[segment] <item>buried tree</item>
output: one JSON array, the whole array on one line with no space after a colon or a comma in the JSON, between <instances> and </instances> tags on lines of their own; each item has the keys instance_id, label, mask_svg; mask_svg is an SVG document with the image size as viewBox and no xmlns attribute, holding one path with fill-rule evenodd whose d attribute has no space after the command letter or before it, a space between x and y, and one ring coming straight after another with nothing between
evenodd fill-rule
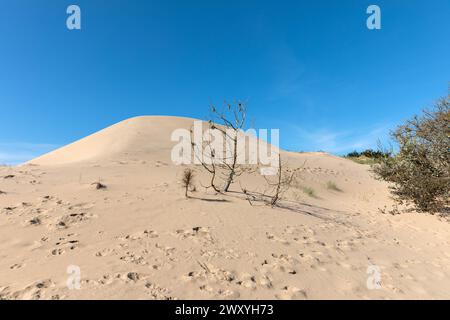
<instances>
[{"instance_id":1,"label":"buried tree","mask_svg":"<svg viewBox=\"0 0 450 320\"><path fill-rule=\"evenodd\" d=\"M216 184L216 178L219 174L224 183L223 188L223 192L228 192L231 185L237 177L238 177L249 170L239 162L240 156L245 155L245 151L239 150L238 146L239 142L239 137L242 133L246 122L246 105L240 102L233 104L225 103L224 107L220 112L216 107L212 106L210 111L212 115L208 123L208 127L209 137L203 139L200 143L196 142L194 135L195 127L190 129L192 145L192 150L195 158L211 176L210 186L217 192L222 192ZM220 142L217 144L216 138Z\"/></svg>"},{"instance_id":2,"label":"buried tree","mask_svg":"<svg viewBox=\"0 0 450 320\"><path fill-rule=\"evenodd\" d=\"M372 168L379 178L392 183L391 189L398 203L412 202L419 211L436 212L443 213L448 210L450 194L450 94L437 102L432 110L425 110L421 116L416 116L399 127L391 134L393 139L399 148L398 152L389 157L383 157L379 163Z\"/></svg>"},{"instance_id":3,"label":"buried tree","mask_svg":"<svg viewBox=\"0 0 450 320\"><path fill-rule=\"evenodd\" d=\"M239 134L244 128L246 120L246 107L242 102L238 102L233 104L226 103L225 107L222 111L218 111L216 107L212 106L211 111L213 118L209 121L211 129L220 131L223 135L229 151L221 162L221 167L223 168L225 177L225 184L223 190L224 192L228 192L231 185L236 177L242 174L245 170L238 163L238 146ZM219 125L214 124L214 119Z\"/></svg>"}]
</instances>

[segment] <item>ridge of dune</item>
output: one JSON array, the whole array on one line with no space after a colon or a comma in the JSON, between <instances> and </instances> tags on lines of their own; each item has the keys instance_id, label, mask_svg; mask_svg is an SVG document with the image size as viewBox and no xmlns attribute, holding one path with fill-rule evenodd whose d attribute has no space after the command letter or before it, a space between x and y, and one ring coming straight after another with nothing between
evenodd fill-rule
<instances>
[{"instance_id":1,"label":"ridge of dune","mask_svg":"<svg viewBox=\"0 0 450 320\"><path fill-rule=\"evenodd\" d=\"M175 130L181 128L189 130L195 121L203 121L198 119L193 118L170 116L138 116L123 120L119 122L50 152L28 161L26 164L42 165L66 165L86 161L97 161L103 159L110 159L120 160L121 156L125 157L130 156L145 159L162 150L168 150L174 146L174 142L171 139L171 133ZM347 161L340 157L335 156L325 152L303 152L299 153L290 151L281 151L291 158L296 158L300 153L306 157L323 157L327 158ZM167 152L166 158L171 153Z\"/></svg>"},{"instance_id":2,"label":"ridge of dune","mask_svg":"<svg viewBox=\"0 0 450 320\"><path fill-rule=\"evenodd\" d=\"M135 155L150 155L154 151L166 148L170 148L173 143L170 140L171 132L178 128L184 128L188 129L196 119L170 116L138 116L121 121L74 142L29 161L28 164L49 165L60 165L92 160L106 159L123 154L131 153Z\"/></svg>"}]
</instances>

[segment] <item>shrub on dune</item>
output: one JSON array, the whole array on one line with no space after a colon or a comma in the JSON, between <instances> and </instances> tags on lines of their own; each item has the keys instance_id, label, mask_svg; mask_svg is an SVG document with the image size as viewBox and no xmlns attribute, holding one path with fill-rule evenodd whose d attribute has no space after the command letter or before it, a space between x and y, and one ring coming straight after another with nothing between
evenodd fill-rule
<instances>
[{"instance_id":1,"label":"shrub on dune","mask_svg":"<svg viewBox=\"0 0 450 320\"><path fill-rule=\"evenodd\" d=\"M391 157L385 157L381 159L380 163L374 166L373 170L378 178L392 183L390 188L398 203L412 203L417 210L435 213L447 211L450 201L450 94L448 96L438 101L432 110L425 110L421 116L416 116L397 128L392 134L393 139L399 147L399 151Z\"/></svg>"}]
</instances>

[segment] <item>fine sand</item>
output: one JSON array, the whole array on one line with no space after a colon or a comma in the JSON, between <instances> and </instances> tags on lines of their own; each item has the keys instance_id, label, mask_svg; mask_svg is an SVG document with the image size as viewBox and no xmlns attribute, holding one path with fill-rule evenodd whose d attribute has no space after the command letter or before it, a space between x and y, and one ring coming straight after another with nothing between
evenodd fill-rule
<instances>
[{"instance_id":1,"label":"fine sand","mask_svg":"<svg viewBox=\"0 0 450 320\"><path fill-rule=\"evenodd\" d=\"M170 159L171 149L176 144L169 139L174 129L191 127L193 119L169 117L139 117L124 121L70 145L20 166L0 168L0 299L381 299L450 299L450 224L439 217L411 212L399 215L383 214L379 209L391 209L393 204L386 184L373 178L369 167L324 153L281 153L289 169L297 172L300 179L286 195L281 208L272 208L256 202L252 207L241 192L241 188L263 191L264 179L257 173L241 176L226 195L216 194L202 186L208 184L208 176L196 165L196 191L191 193L192 198L185 200L179 177L186 166L175 166ZM68 273L68 266L80 267L80 289L69 289L66 282L74 275ZM380 270L379 286L372 287L373 271ZM96 189L95 182L100 182L107 187Z\"/></svg>"}]
</instances>

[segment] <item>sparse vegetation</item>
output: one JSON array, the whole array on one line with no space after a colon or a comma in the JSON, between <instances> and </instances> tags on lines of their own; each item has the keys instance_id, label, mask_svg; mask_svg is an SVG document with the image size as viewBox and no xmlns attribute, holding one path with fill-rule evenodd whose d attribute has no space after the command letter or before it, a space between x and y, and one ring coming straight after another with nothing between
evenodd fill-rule
<instances>
[{"instance_id":1,"label":"sparse vegetation","mask_svg":"<svg viewBox=\"0 0 450 320\"><path fill-rule=\"evenodd\" d=\"M211 112L213 115L212 119L209 121L211 129L220 131L223 135L230 152L227 156L223 158L220 164L225 173L225 184L223 189L226 193L236 177L242 174L245 170L238 163L238 139L240 131L244 129L247 113L245 104L238 102L234 104L226 103L225 107L219 112L215 106L211 106ZM218 126L212 121L216 121L220 126Z\"/></svg>"},{"instance_id":2,"label":"sparse vegetation","mask_svg":"<svg viewBox=\"0 0 450 320\"><path fill-rule=\"evenodd\" d=\"M188 168L186 168L183 172L181 183L185 191L185 197L188 198L189 198L188 191L190 190L188 189L193 187L194 173L194 172L192 169Z\"/></svg>"},{"instance_id":3,"label":"sparse vegetation","mask_svg":"<svg viewBox=\"0 0 450 320\"><path fill-rule=\"evenodd\" d=\"M277 173L272 176L264 176L265 182L266 180L267 187L262 193L258 192L251 191L241 186L241 190L249 204L253 206L253 202L261 202L272 207L280 206L279 202L283 200L284 194L288 192L291 187L295 186L296 182L297 175L297 170L285 169L283 163L281 159L281 155L279 153L278 158L278 166Z\"/></svg>"},{"instance_id":4,"label":"sparse vegetation","mask_svg":"<svg viewBox=\"0 0 450 320\"><path fill-rule=\"evenodd\" d=\"M335 191L342 192L342 189L339 188L336 183L332 181L328 181L326 187L327 185L327 189Z\"/></svg>"},{"instance_id":5,"label":"sparse vegetation","mask_svg":"<svg viewBox=\"0 0 450 320\"><path fill-rule=\"evenodd\" d=\"M239 102L232 104L226 103L220 112L213 105L210 109L212 116L208 122L210 132L215 132L225 139L226 151L226 155L219 154L221 150L218 152L214 149L212 141L204 137L202 141L202 145L192 142L192 149L194 156L205 170L210 174L210 185L205 188L212 188L219 193L225 193L230 192L230 186L235 182L236 178L246 174L254 172L258 170L258 166L240 164L238 160L244 158L240 152L247 152L238 147L238 138L245 128L247 113L245 104ZM279 201L284 200L284 196L292 186L296 185L296 174L298 169L294 170L285 167L282 162L281 155L278 153L278 167L272 168L277 170L276 174L269 176L263 175L266 182L266 189L261 192L257 191L253 191L240 186L242 193L251 206L255 202L260 202L272 207L279 206L284 206ZM310 188L307 188L303 191L312 197L316 197L314 190ZM183 182L186 198L188 195L186 182ZM194 130L191 128L191 141L195 141L194 136ZM218 184L217 179L223 180L223 187Z\"/></svg>"},{"instance_id":6,"label":"sparse vegetation","mask_svg":"<svg viewBox=\"0 0 450 320\"><path fill-rule=\"evenodd\" d=\"M318 198L317 197L315 193L315 190L313 188L305 186L303 186L302 188L301 186L301 190L304 191L302 192L309 196L314 198Z\"/></svg>"},{"instance_id":7,"label":"sparse vegetation","mask_svg":"<svg viewBox=\"0 0 450 320\"><path fill-rule=\"evenodd\" d=\"M194 156L199 161L202 166L211 176L210 181L210 185L205 188L212 188L219 193L220 189L216 185L217 168L216 163L215 154L216 152L212 145L211 139L207 139L203 140L202 145L198 145L194 142L195 140L193 136L193 130L192 127L190 131L191 137L191 145Z\"/></svg>"},{"instance_id":8,"label":"sparse vegetation","mask_svg":"<svg viewBox=\"0 0 450 320\"><path fill-rule=\"evenodd\" d=\"M374 166L373 170L378 178L392 183L391 190L399 204L412 203L417 210L435 213L448 211L450 191L450 94L448 96L438 101L431 111L425 110L421 116L416 116L399 127L391 134L393 139L399 147L399 151L391 157L382 157L380 163Z\"/></svg>"},{"instance_id":9,"label":"sparse vegetation","mask_svg":"<svg viewBox=\"0 0 450 320\"><path fill-rule=\"evenodd\" d=\"M278 171L276 176L276 180L274 181L269 180L265 175L264 177L269 187L273 189L272 191L273 195L270 198L270 206L275 207L280 200L283 194L289 190L293 183L295 176L295 172L291 172L283 169L283 165L281 160L281 156L279 153L278 158Z\"/></svg>"},{"instance_id":10,"label":"sparse vegetation","mask_svg":"<svg viewBox=\"0 0 450 320\"><path fill-rule=\"evenodd\" d=\"M358 163L363 164L367 164L372 165L378 163L383 159L391 157L389 152L380 151L376 151L371 149L366 149L367 150L365 150L361 152L354 151L349 153L344 157Z\"/></svg>"},{"instance_id":11,"label":"sparse vegetation","mask_svg":"<svg viewBox=\"0 0 450 320\"><path fill-rule=\"evenodd\" d=\"M210 132L217 132L222 135L228 152L224 155L213 148L211 139L203 140L203 145L197 145L192 141L192 148L194 155L201 164L203 168L211 174L210 186L217 192L228 192L231 185L237 177L246 172L246 168L238 163L238 140L240 132L244 129L247 114L245 104L238 102L234 104L226 103L220 112L215 106L211 106L210 111L212 115L208 123ZM222 189L216 185L216 178L221 178L224 182ZM191 128L191 137L194 134Z\"/></svg>"}]
</instances>

